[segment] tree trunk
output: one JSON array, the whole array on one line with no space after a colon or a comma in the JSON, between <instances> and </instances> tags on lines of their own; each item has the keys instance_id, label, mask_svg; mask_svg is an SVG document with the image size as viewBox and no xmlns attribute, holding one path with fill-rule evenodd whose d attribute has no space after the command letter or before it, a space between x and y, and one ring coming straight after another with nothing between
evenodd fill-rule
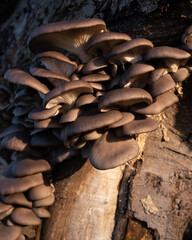
<instances>
[{"instance_id":1,"label":"tree trunk","mask_svg":"<svg viewBox=\"0 0 192 240\"><path fill-rule=\"evenodd\" d=\"M111 240L168 239L173 240L192 239L191 229L192 207L192 170L191 121L192 117L191 96L192 85L189 78L183 85L183 90L180 96L180 102L156 117L159 124L158 130L149 134L144 134L139 137L138 141L141 150L138 158L122 166L111 170L101 171L94 169L88 160L77 159L69 160L55 167L53 174L53 180L56 190L56 200L54 205L49 208L53 217L43 222L40 240L60 239L65 240ZM8 68L29 63L32 56L27 47L27 38L34 28L44 23L66 20L97 17L105 20L109 30L126 33L132 37L144 37L150 39L156 45L163 45L176 46L180 44L183 32L190 24L192 15L190 1L153 0L97 1L70 1L46 1L20 0L7 20L3 14L0 29L1 36L0 43L0 49L1 77Z\"/></svg>"}]
</instances>

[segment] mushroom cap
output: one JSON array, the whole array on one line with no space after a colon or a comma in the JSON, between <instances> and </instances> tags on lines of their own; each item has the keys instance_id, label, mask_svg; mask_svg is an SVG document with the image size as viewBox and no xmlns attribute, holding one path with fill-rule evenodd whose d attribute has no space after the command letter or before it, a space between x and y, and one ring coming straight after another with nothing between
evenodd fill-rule
<instances>
[{"instance_id":1,"label":"mushroom cap","mask_svg":"<svg viewBox=\"0 0 192 240\"><path fill-rule=\"evenodd\" d=\"M131 65L126 72L123 73L121 77L120 86L124 86L125 87L132 82L136 81L139 78L143 79L141 75L148 73L154 70L155 68L151 65L143 63L136 63L132 65Z\"/></svg>"},{"instance_id":2,"label":"mushroom cap","mask_svg":"<svg viewBox=\"0 0 192 240\"><path fill-rule=\"evenodd\" d=\"M73 61L72 61L66 56L61 53L54 51L45 51L47 52L42 52L37 54L33 60L35 61L39 61L50 71L61 75L62 76L70 77L71 74L76 71L77 67L77 63Z\"/></svg>"},{"instance_id":3,"label":"mushroom cap","mask_svg":"<svg viewBox=\"0 0 192 240\"><path fill-rule=\"evenodd\" d=\"M38 159L23 158L25 159L18 160L13 162L12 171L12 176L15 177L22 177L38 173L49 171L51 170L51 166L50 165L46 160L42 159Z\"/></svg>"},{"instance_id":4,"label":"mushroom cap","mask_svg":"<svg viewBox=\"0 0 192 240\"><path fill-rule=\"evenodd\" d=\"M51 186L43 184L36 186L29 189L27 193L27 196L29 200L34 201L42 199L47 198L53 193L53 190Z\"/></svg>"},{"instance_id":5,"label":"mushroom cap","mask_svg":"<svg viewBox=\"0 0 192 240\"><path fill-rule=\"evenodd\" d=\"M86 132L81 135L81 139L86 141L90 141L95 140L101 137L102 135L102 133L101 133L96 130L91 130L93 131Z\"/></svg>"},{"instance_id":6,"label":"mushroom cap","mask_svg":"<svg viewBox=\"0 0 192 240\"><path fill-rule=\"evenodd\" d=\"M38 208L34 207L33 209L32 207L33 212L35 213L37 217L42 218L50 218L51 216L50 212L46 209L42 207Z\"/></svg>"},{"instance_id":7,"label":"mushroom cap","mask_svg":"<svg viewBox=\"0 0 192 240\"><path fill-rule=\"evenodd\" d=\"M173 93L171 92L166 92L160 95L155 98L153 103L147 106L146 105L141 103L142 104L137 104L131 107L131 110L136 113L140 114L149 115L153 115L158 114L165 110L167 108L171 106L179 101L178 97Z\"/></svg>"},{"instance_id":8,"label":"mushroom cap","mask_svg":"<svg viewBox=\"0 0 192 240\"><path fill-rule=\"evenodd\" d=\"M86 44L85 49L85 50L88 54L93 55L100 50L104 52L102 53L104 54L106 53L116 45L120 44L124 42L132 40L131 39L131 37L126 34L122 33L110 32L105 32L97 34L96 34L91 37Z\"/></svg>"},{"instance_id":9,"label":"mushroom cap","mask_svg":"<svg viewBox=\"0 0 192 240\"><path fill-rule=\"evenodd\" d=\"M46 108L50 108L55 106L61 103L66 106L67 109L71 108L74 103L79 95L83 93L91 93L93 92L93 88L90 85L90 84L84 81L78 80L80 81L74 81L64 84L62 84L56 87L52 90L46 95L43 102L43 106Z\"/></svg>"},{"instance_id":10,"label":"mushroom cap","mask_svg":"<svg viewBox=\"0 0 192 240\"><path fill-rule=\"evenodd\" d=\"M22 192L18 193L17 193L5 196L1 196L2 201L6 204L11 204L23 206L30 208L32 208L32 202L28 200L24 194L25 193L20 193Z\"/></svg>"},{"instance_id":11,"label":"mushroom cap","mask_svg":"<svg viewBox=\"0 0 192 240\"><path fill-rule=\"evenodd\" d=\"M148 117L141 117L129 123L124 125L121 127L117 129L115 129L115 132L118 137L133 135L138 134L149 132L156 130L158 127L158 125L156 121L155 120Z\"/></svg>"},{"instance_id":12,"label":"mushroom cap","mask_svg":"<svg viewBox=\"0 0 192 240\"><path fill-rule=\"evenodd\" d=\"M95 96L92 94L85 94L83 95L82 95L77 99L76 104L77 107L81 107L88 104L94 103L96 100Z\"/></svg>"},{"instance_id":13,"label":"mushroom cap","mask_svg":"<svg viewBox=\"0 0 192 240\"><path fill-rule=\"evenodd\" d=\"M15 223L17 224L26 226L27 225L39 225L41 223L41 219L38 217L36 215L32 210L27 208L18 207L16 208L15 208L11 214L11 220Z\"/></svg>"},{"instance_id":14,"label":"mushroom cap","mask_svg":"<svg viewBox=\"0 0 192 240\"><path fill-rule=\"evenodd\" d=\"M168 91L172 89L176 86L174 81L170 74L165 74L167 75L164 75L157 81L150 85L149 91L152 96L155 97Z\"/></svg>"},{"instance_id":15,"label":"mushroom cap","mask_svg":"<svg viewBox=\"0 0 192 240\"><path fill-rule=\"evenodd\" d=\"M111 51L109 51L106 57L108 58L109 63L115 63L119 61L124 61L134 63L141 59L143 54L150 49L153 48L153 43L150 41L144 38L136 38L124 43L118 45L112 48Z\"/></svg>"},{"instance_id":16,"label":"mushroom cap","mask_svg":"<svg viewBox=\"0 0 192 240\"><path fill-rule=\"evenodd\" d=\"M82 77L81 76L81 81L92 82L100 82L109 81L110 79L110 75L106 74L94 73L92 74L86 75Z\"/></svg>"},{"instance_id":17,"label":"mushroom cap","mask_svg":"<svg viewBox=\"0 0 192 240\"><path fill-rule=\"evenodd\" d=\"M106 31L106 27L105 22L99 19L85 19L81 20L76 20L69 22L62 22L52 23L45 25L40 26L33 31L28 40L28 45L31 51L35 53L46 51L54 50L65 50L79 57L83 62L87 60L87 56L83 56L85 55L84 49L84 45L91 36L97 33L101 32Z\"/></svg>"},{"instance_id":18,"label":"mushroom cap","mask_svg":"<svg viewBox=\"0 0 192 240\"><path fill-rule=\"evenodd\" d=\"M43 199L33 201L33 206L36 207L44 207L49 206L53 204L55 200L55 197L53 193L50 193L52 194L48 197Z\"/></svg>"},{"instance_id":19,"label":"mushroom cap","mask_svg":"<svg viewBox=\"0 0 192 240\"><path fill-rule=\"evenodd\" d=\"M146 91L144 89L136 88L124 88L122 89L118 89L112 90L105 94L103 98L99 101L98 108L102 111L107 111L110 109L118 109L119 107L125 109L126 109L132 105L136 104L137 103L144 102L149 104L152 103L152 98L150 94Z\"/></svg>"},{"instance_id":20,"label":"mushroom cap","mask_svg":"<svg viewBox=\"0 0 192 240\"><path fill-rule=\"evenodd\" d=\"M192 50L192 25L190 25L185 31L183 35L182 36L182 42L187 46L189 50Z\"/></svg>"},{"instance_id":21,"label":"mushroom cap","mask_svg":"<svg viewBox=\"0 0 192 240\"><path fill-rule=\"evenodd\" d=\"M137 156L139 150L137 142L132 138L133 139L131 139L127 137L119 138L115 136L112 132L105 132L102 137L97 140L95 140L93 144L89 147L88 154L88 156L92 165L96 168L102 170L114 168L121 165Z\"/></svg>"},{"instance_id":22,"label":"mushroom cap","mask_svg":"<svg viewBox=\"0 0 192 240\"><path fill-rule=\"evenodd\" d=\"M2 240L16 240L20 235L22 231L22 228L18 226L7 226L3 223L0 223L0 235L1 233L0 238Z\"/></svg>"},{"instance_id":23,"label":"mushroom cap","mask_svg":"<svg viewBox=\"0 0 192 240\"><path fill-rule=\"evenodd\" d=\"M0 194L2 195L15 194L13 193L23 192L31 188L32 187L39 186L37 185L43 184L44 181L41 173L38 173L36 174L24 177L18 178L9 178L2 176L0 178Z\"/></svg>"},{"instance_id":24,"label":"mushroom cap","mask_svg":"<svg viewBox=\"0 0 192 240\"><path fill-rule=\"evenodd\" d=\"M94 58L90 60L90 61L85 64L81 70L81 73L85 74L89 74L93 72L94 71L107 67L107 63L105 58L101 56Z\"/></svg>"},{"instance_id":25,"label":"mushroom cap","mask_svg":"<svg viewBox=\"0 0 192 240\"><path fill-rule=\"evenodd\" d=\"M135 117L132 113L126 112L121 112L122 116L123 115L122 119L121 119L118 121L114 123L109 125L108 127L111 128L116 128L124 125L131 122L135 119Z\"/></svg>"},{"instance_id":26,"label":"mushroom cap","mask_svg":"<svg viewBox=\"0 0 192 240\"><path fill-rule=\"evenodd\" d=\"M12 205L7 204L3 203L0 199L0 213L7 211L12 208Z\"/></svg>"},{"instance_id":27,"label":"mushroom cap","mask_svg":"<svg viewBox=\"0 0 192 240\"><path fill-rule=\"evenodd\" d=\"M29 119L34 120L45 120L51 117L55 116L59 113L59 109L63 106L59 105L54 106L53 108L45 109L41 106L37 106L36 108L33 108L33 110L29 112L28 117Z\"/></svg>"},{"instance_id":28,"label":"mushroom cap","mask_svg":"<svg viewBox=\"0 0 192 240\"><path fill-rule=\"evenodd\" d=\"M187 52L178 48L171 47L167 46L160 46L151 49L147 51L144 57L144 60L147 61L155 59L163 59L167 58L182 59L186 59L190 57L190 54Z\"/></svg>"},{"instance_id":29,"label":"mushroom cap","mask_svg":"<svg viewBox=\"0 0 192 240\"><path fill-rule=\"evenodd\" d=\"M43 129L48 128L62 128L62 125L60 124L58 119L54 118L47 118L49 119L41 120L36 120L34 123L34 127L37 128L45 128Z\"/></svg>"},{"instance_id":30,"label":"mushroom cap","mask_svg":"<svg viewBox=\"0 0 192 240\"><path fill-rule=\"evenodd\" d=\"M118 121L122 118L122 114L118 111L114 110L112 110L105 113L101 113L93 115L87 116L82 116L78 117L75 121L70 124L67 129L67 136L69 137L74 135L78 135L80 133L102 128L108 126L108 125Z\"/></svg>"},{"instance_id":31,"label":"mushroom cap","mask_svg":"<svg viewBox=\"0 0 192 240\"><path fill-rule=\"evenodd\" d=\"M148 79L148 83L149 85L152 84L160 79L163 75L167 74L167 72L168 72L166 68L158 68L156 69L149 74Z\"/></svg>"},{"instance_id":32,"label":"mushroom cap","mask_svg":"<svg viewBox=\"0 0 192 240\"><path fill-rule=\"evenodd\" d=\"M181 82L187 79L189 75L189 72L187 68L179 68L177 71L171 74L172 77L176 83Z\"/></svg>"},{"instance_id":33,"label":"mushroom cap","mask_svg":"<svg viewBox=\"0 0 192 240\"><path fill-rule=\"evenodd\" d=\"M15 208L13 206L7 210L0 213L0 220L2 220L9 216L13 210Z\"/></svg>"},{"instance_id":34,"label":"mushroom cap","mask_svg":"<svg viewBox=\"0 0 192 240\"><path fill-rule=\"evenodd\" d=\"M43 94L47 94L49 91L49 90L46 85L42 83L35 78L33 77L29 74L19 69L11 69L7 71L4 76L7 80L13 83L22 85L30 87L34 89Z\"/></svg>"},{"instance_id":35,"label":"mushroom cap","mask_svg":"<svg viewBox=\"0 0 192 240\"><path fill-rule=\"evenodd\" d=\"M62 117L60 119L60 123L64 124L63 123L71 122L75 121L81 112L82 111L78 108L71 108L73 109L69 109L69 111L68 111L62 115Z\"/></svg>"}]
</instances>

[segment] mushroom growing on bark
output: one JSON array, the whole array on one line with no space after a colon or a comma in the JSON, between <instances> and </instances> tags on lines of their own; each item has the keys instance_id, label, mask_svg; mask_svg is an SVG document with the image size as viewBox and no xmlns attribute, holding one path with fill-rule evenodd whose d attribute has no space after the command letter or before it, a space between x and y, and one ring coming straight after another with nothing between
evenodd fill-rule
<instances>
[{"instance_id":1,"label":"mushroom growing on bark","mask_svg":"<svg viewBox=\"0 0 192 240\"><path fill-rule=\"evenodd\" d=\"M25 71L18 68L8 70L5 74L5 79L20 86L15 94L14 102L9 104L5 109L12 113L12 124L0 134L0 147L14 151L11 162L0 179L0 239L14 240L21 236L22 226L39 224L42 218L49 218L51 213L45 208L54 203L54 189L50 182L50 172L55 165L66 160L80 155L84 158L89 158L92 165L96 168L102 170L114 168L136 158L139 152L137 138L139 134L157 130L158 125L155 120L145 115L157 115L180 100L174 92L176 84L185 80L189 75L189 71L183 67L191 56L189 52L180 49L167 46L153 47L153 42L143 38L131 39L128 35L124 34L107 32L105 23L98 19L86 19L70 22L51 23L38 28L29 36L28 45L32 52L36 54L31 65ZM191 33L189 28L183 36L183 42L190 48Z\"/></svg>"}]
</instances>

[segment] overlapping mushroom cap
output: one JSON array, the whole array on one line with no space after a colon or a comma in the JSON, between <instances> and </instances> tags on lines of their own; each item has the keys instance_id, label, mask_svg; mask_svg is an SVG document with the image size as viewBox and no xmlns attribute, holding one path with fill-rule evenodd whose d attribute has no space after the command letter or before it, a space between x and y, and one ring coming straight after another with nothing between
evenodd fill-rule
<instances>
[{"instance_id":1,"label":"overlapping mushroom cap","mask_svg":"<svg viewBox=\"0 0 192 240\"><path fill-rule=\"evenodd\" d=\"M54 201L53 187L50 185L47 174L55 164L80 155L84 158L89 158L92 165L97 168L102 170L114 168L138 156L139 150L137 139L138 134L144 133L156 130L158 126L157 122L148 116L158 114L178 101L178 97L174 93L176 84L185 80L189 75L189 71L183 66L191 56L189 52L191 35L190 27L183 36L183 43L187 44L186 50L166 46L154 47L152 42L143 38L131 39L127 34L113 33L107 31L105 23L99 19L85 19L71 22L53 23L38 27L29 37L28 46L35 55L32 64L26 70L16 69L8 70L5 76L7 80L17 85L18 89L15 94L14 101L6 106L5 110L12 114L11 126L3 131L0 135L0 147L15 151L12 155L12 162L8 167L0 180L0 208L0 220L4 220L0 225L1 232L0 236L8 236L8 230L10 239L15 239L21 232L21 228L13 225L35 225L40 223L40 218L50 217L50 214L45 207L51 205Z\"/></svg>"}]
</instances>

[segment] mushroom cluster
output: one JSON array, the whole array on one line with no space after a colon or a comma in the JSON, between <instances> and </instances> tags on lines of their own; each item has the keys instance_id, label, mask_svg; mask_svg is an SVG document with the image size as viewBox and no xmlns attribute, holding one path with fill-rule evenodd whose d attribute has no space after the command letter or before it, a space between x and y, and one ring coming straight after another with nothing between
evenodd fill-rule
<instances>
[{"instance_id":1,"label":"mushroom cluster","mask_svg":"<svg viewBox=\"0 0 192 240\"><path fill-rule=\"evenodd\" d=\"M5 79L16 85L14 100L3 109L12 114L11 125L0 134L0 147L13 151L11 157L12 161L0 179L0 239L24 239L22 232L22 226L39 224L42 218L51 217L46 207L54 202L54 188L50 183L49 174L53 165L76 156L81 156L88 159L95 168L102 170L114 168L138 156L139 149L136 138L138 134L145 133L156 130L158 126L157 122L149 115L157 115L180 100L175 94L176 84L188 78L190 72L185 66L191 55L191 34L189 30L184 34L182 47L178 48L166 46L154 47L152 42L143 38L132 39L128 34L109 32L101 19L85 19L76 21L53 23L41 26L34 30L28 40L28 45L34 56L31 65L8 70L5 74Z\"/></svg>"}]
</instances>

